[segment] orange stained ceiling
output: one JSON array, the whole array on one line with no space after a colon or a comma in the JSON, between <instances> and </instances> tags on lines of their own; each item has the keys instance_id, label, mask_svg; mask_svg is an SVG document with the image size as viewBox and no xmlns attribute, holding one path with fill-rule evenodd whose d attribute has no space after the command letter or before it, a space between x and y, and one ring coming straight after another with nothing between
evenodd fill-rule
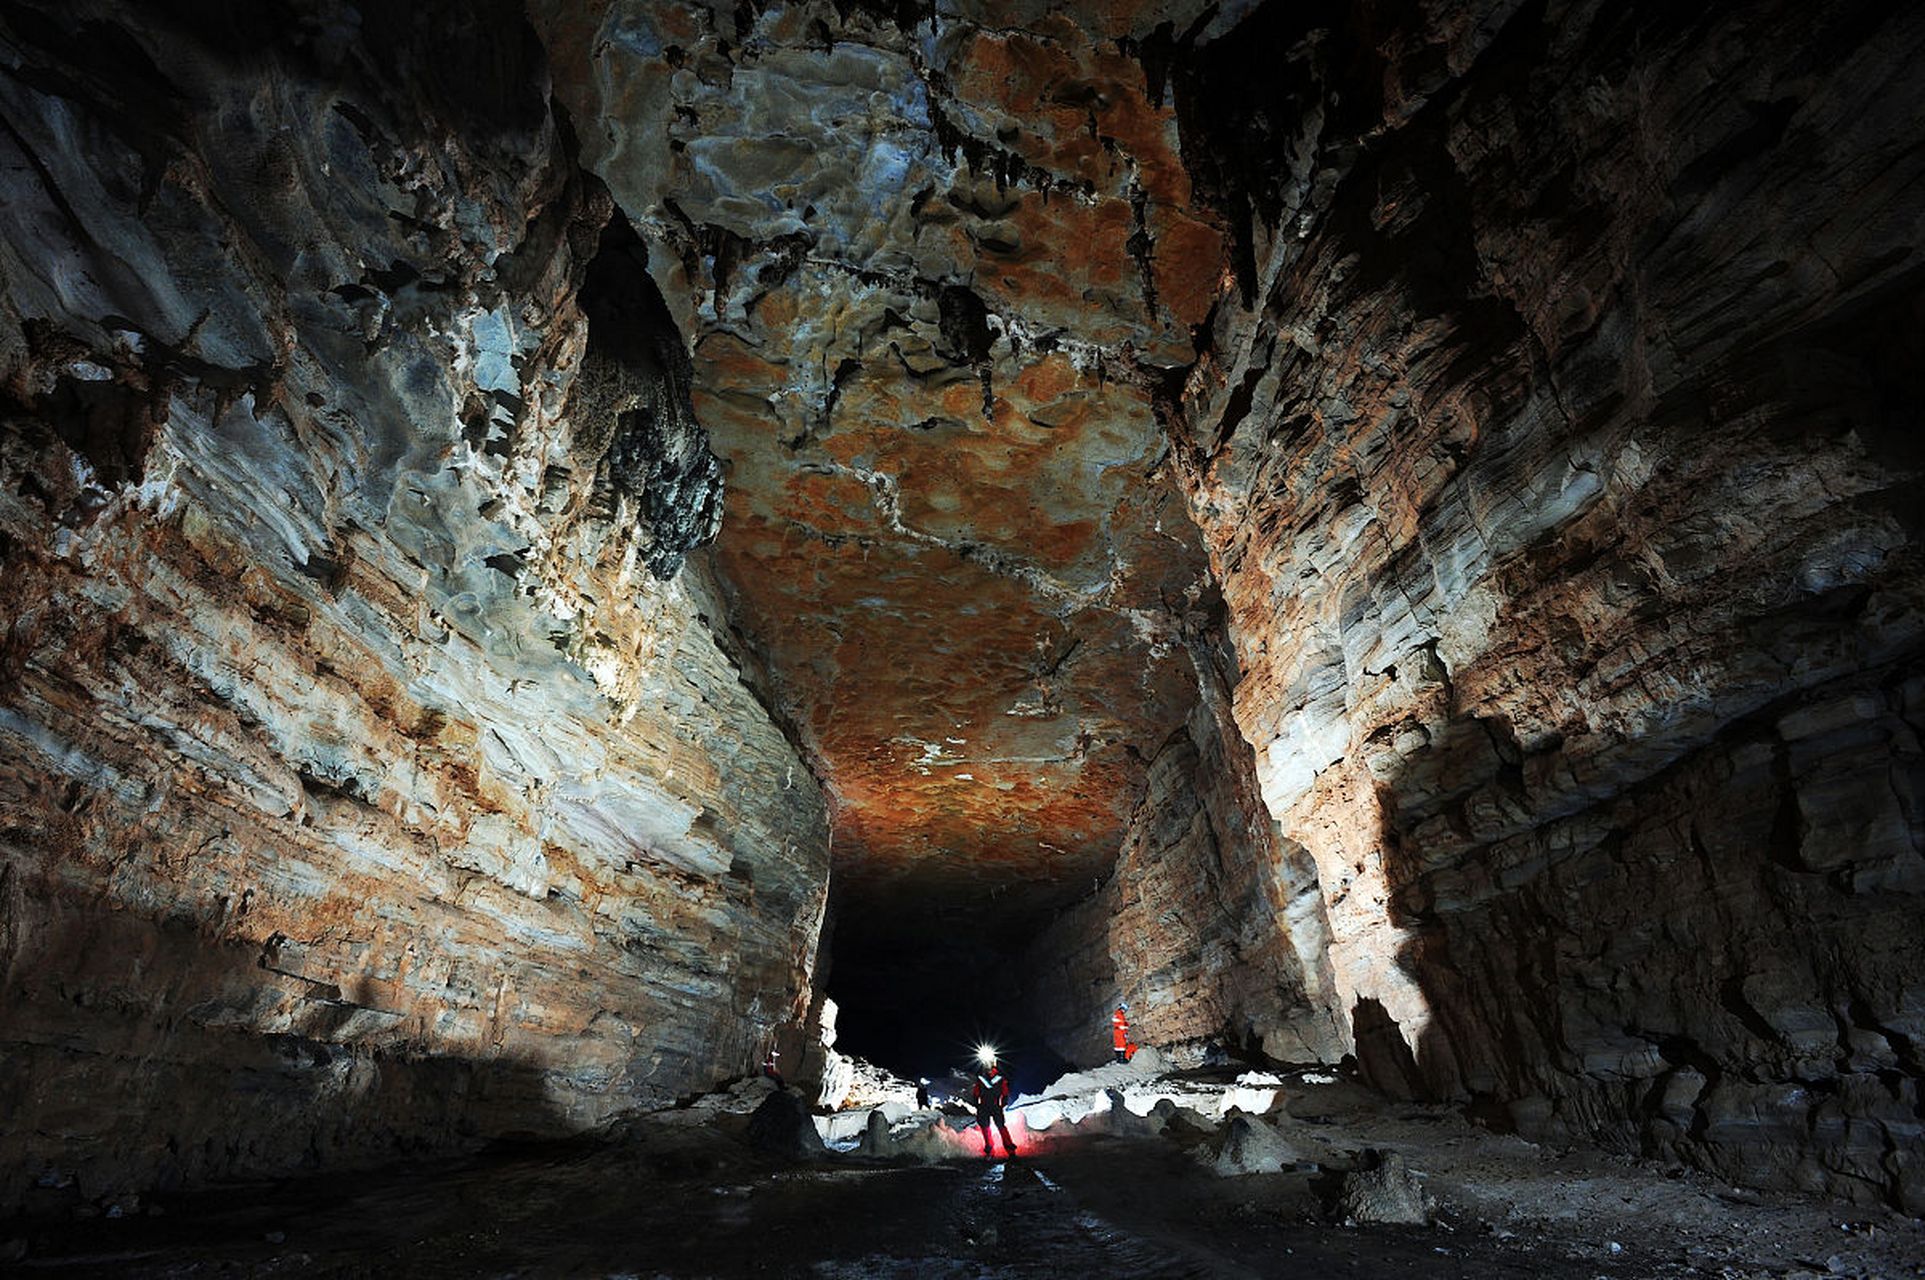
<instances>
[{"instance_id":1,"label":"orange stained ceiling","mask_svg":"<svg viewBox=\"0 0 1925 1280\"><path fill-rule=\"evenodd\" d=\"M692 348L695 409L727 471L726 514L712 558L737 627L763 666L773 708L795 726L835 801L834 876L845 911L927 921L907 906L932 901L965 913L995 901L1040 912L1081 895L1112 863L1153 756L1194 707L1197 679L1176 630L1204 587L1205 555L1167 469L1149 394L1196 358L1191 326L1206 322L1224 275L1224 238L1194 201L1174 116L1120 36L1154 24L1137 3L1030 11L1021 25L932 10L906 28L874 6L715 7L690 0L611 0L596 34L579 33L596 60L596 78L574 87L588 159L651 244L650 268Z\"/></svg>"},{"instance_id":2,"label":"orange stained ceiling","mask_svg":"<svg viewBox=\"0 0 1925 1280\"><path fill-rule=\"evenodd\" d=\"M1159 465L1162 441L1143 394L1053 352L1034 356L1003 386L992 385L987 414L978 376L907 379L893 361L873 358L846 379L827 423L793 448L763 407L764 381L730 381L753 370L721 335L697 348L698 411L728 469L728 506L715 558L735 596L736 616L768 663L779 699L807 738L837 803L836 862L841 892L863 906L884 907L934 895L968 906L1014 891L1029 906L1057 905L1087 890L1113 858L1151 756L1186 716L1195 698L1195 677L1171 624L1203 570L1195 533Z\"/></svg>"}]
</instances>

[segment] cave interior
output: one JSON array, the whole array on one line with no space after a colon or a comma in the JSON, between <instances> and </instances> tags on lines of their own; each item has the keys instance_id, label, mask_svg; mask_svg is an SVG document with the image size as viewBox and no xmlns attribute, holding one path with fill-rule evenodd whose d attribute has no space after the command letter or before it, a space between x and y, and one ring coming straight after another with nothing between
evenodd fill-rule
<instances>
[{"instance_id":1,"label":"cave interior","mask_svg":"<svg viewBox=\"0 0 1925 1280\"><path fill-rule=\"evenodd\" d=\"M1176 1069L1325 1070L1390 1105L1427 1106L1531 1143L1643 1160L1746 1190L1925 1213L1925 506L1924 7L1851 0L1685 5L1642 0L1147 0L1064 6L1033 0L154 0L8 0L0 6L0 1153L0 1238L18 1221L603 1132L731 1087L774 1053L797 1096L833 1108L855 1059L906 1078L943 1076L994 1041L1022 1094L1108 1061L1113 1007Z\"/></svg>"}]
</instances>

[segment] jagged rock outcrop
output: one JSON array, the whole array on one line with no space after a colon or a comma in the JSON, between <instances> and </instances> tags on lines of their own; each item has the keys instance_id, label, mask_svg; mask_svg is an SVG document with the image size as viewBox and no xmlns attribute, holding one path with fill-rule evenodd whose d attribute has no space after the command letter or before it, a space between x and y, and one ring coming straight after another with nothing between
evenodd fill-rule
<instances>
[{"instance_id":1,"label":"jagged rock outcrop","mask_svg":"<svg viewBox=\"0 0 1925 1280\"><path fill-rule=\"evenodd\" d=\"M720 476L692 413L683 343L592 180L548 107L541 51L514 5L254 5L208 22L195 6L11 5L0 20L0 180L8 213L0 277L0 1113L0 1206L34 1183L72 1197L447 1149L503 1133L569 1130L742 1073L767 1035L806 1013L826 888L828 824L818 786L712 635L713 588L675 564L714 530Z\"/></svg>"},{"instance_id":2,"label":"jagged rock outcrop","mask_svg":"<svg viewBox=\"0 0 1925 1280\"><path fill-rule=\"evenodd\" d=\"M1241 672L1234 701L1271 814L1315 859L1332 926L1331 961L1367 1072L1385 1087L1498 1103L1524 1131L1680 1155L1729 1175L1921 1204L1918 1132L1924 914L1918 692L1925 637L1919 534L1920 153L1912 72L1925 32L1917 12L1853 3L1690 10L1641 5L1492 3L1331 23L1302 7L1264 6L1231 39L1167 50L1198 188L1234 213L1238 285L1182 395L1180 459L1225 594Z\"/></svg>"}]
</instances>

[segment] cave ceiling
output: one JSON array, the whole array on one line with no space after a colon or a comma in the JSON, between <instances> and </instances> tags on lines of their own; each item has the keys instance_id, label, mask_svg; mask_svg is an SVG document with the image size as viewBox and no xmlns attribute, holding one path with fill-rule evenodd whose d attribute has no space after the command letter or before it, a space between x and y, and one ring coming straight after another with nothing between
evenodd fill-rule
<instances>
[{"instance_id":1,"label":"cave ceiling","mask_svg":"<svg viewBox=\"0 0 1925 1280\"><path fill-rule=\"evenodd\" d=\"M693 353L694 406L726 473L726 514L711 559L770 702L791 725L834 797L836 874L845 909L919 929L948 913L973 920L1002 895L1005 921L1079 897L1109 866L1153 755L1195 704L1196 676L1182 648L1210 607L1205 554L1170 475L1154 399L1187 364L1223 273L1224 240L1193 199L1173 112L1151 85L1137 43L1195 15L1159 9L1050 13L1041 7L897 15L821 4L721 7L627 1L603 8L531 5L554 64L556 94L575 120L585 167L600 177L650 247L649 268Z\"/></svg>"}]
</instances>

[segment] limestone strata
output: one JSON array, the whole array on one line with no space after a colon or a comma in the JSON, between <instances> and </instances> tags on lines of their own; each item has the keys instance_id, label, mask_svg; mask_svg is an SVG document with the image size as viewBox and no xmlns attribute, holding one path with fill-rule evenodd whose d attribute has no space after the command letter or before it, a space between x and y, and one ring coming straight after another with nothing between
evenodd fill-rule
<instances>
[{"instance_id":1,"label":"limestone strata","mask_svg":"<svg viewBox=\"0 0 1925 1280\"><path fill-rule=\"evenodd\" d=\"M449 1148L507 1132L571 1129L741 1073L773 1030L795 1038L808 1004L827 874L826 810L812 776L711 635L712 587L676 566L714 527L719 479L692 413L681 341L593 180L584 181L547 106L540 52L512 6L469 4L233 11L231 25L188 32L116 5L14 6L0 25L0 173L11 226L0 252L0 617L0 1202L80 1196Z\"/></svg>"},{"instance_id":2,"label":"limestone strata","mask_svg":"<svg viewBox=\"0 0 1925 1280\"><path fill-rule=\"evenodd\" d=\"M1064 1053L1099 1057L1108 1002L1128 995L1147 1041L1229 1040L1287 1058L1354 1054L1384 1089L1473 1100L1492 1121L1917 1208L1924 937L1920 681L1925 675L1918 91L1925 11L1866 0L1683 6L1653 0L1380 4L576 0L286 3L142 6L37 1L0 18L0 452L1 1084L9 1194L51 1160L90 1192L134 1178L220 1176L586 1122L741 1070L773 1036L789 1072L812 1081L832 806L844 1035L894 997L1007 1003L1006 959L1031 942L1026 996Z\"/></svg>"},{"instance_id":3,"label":"limestone strata","mask_svg":"<svg viewBox=\"0 0 1925 1280\"><path fill-rule=\"evenodd\" d=\"M1287 1061L1336 1061L1348 1043L1325 954L1331 938L1314 864L1304 849L1281 834L1262 807L1249 747L1236 732L1220 667L1228 657L1199 642L1188 649L1206 696L1150 763L1148 781L1108 881L1050 925L1025 957L1026 996L1051 1048L1074 1063L1107 1062L1112 1048L1109 1014L1119 999L1130 1002L1133 1040L1160 1047L1225 1045Z\"/></svg>"},{"instance_id":4,"label":"limestone strata","mask_svg":"<svg viewBox=\"0 0 1925 1280\"><path fill-rule=\"evenodd\" d=\"M1249 215L1237 234L1238 304L1223 307L1181 399L1191 499L1223 584L1242 673L1234 702L1270 811L1315 860L1330 916L1334 976L1370 1074L1392 1088L1483 1098L1532 1133L1592 1137L1686 1156L1729 1173L1920 1204L1918 1099L1924 897L1916 677L1925 629L1918 518L1920 153L1910 81L1925 33L1919 13L1872 4L1770 5L1693 13L1657 6L1488 4L1408 12L1367 31L1267 5L1239 37L1169 52L1185 122L1184 155L1214 201Z\"/></svg>"}]
</instances>

